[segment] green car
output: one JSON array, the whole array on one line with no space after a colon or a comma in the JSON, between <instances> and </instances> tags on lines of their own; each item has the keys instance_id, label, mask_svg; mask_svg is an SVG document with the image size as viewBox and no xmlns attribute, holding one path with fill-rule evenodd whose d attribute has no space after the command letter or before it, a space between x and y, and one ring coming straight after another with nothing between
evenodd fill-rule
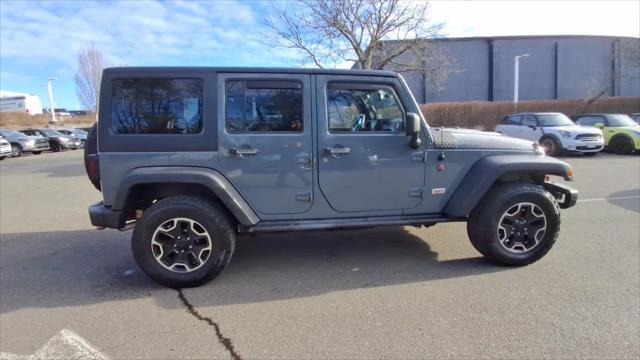
<instances>
[{"instance_id":1,"label":"green car","mask_svg":"<svg viewBox=\"0 0 640 360\"><path fill-rule=\"evenodd\" d=\"M579 125L592 126L602 129L605 143L605 148L619 154L629 154L640 151L640 126L627 115L623 114L583 114L570 117Z\"/></svg>"}]
</instances>

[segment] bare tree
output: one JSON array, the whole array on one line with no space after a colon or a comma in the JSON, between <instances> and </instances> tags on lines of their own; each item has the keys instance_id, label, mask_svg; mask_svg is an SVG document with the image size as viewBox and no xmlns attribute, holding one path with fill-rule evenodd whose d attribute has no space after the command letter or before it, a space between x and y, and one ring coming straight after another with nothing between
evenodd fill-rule
<instances>
[{"instance_id":1,"label":"bare tree","mask_svg":"<svg viewBox=\"0 0 640 360\"><path fill-rule=\"evenodd\" d=\"M81 50L78 54L78 68L75 75L76 91L81 103L88 109L92 111L96 111L97 104L99 93L100 83L103 67L104 69L104 60L100 51L99 51L92 42L89 46Z\"/></svg>"},{"instance_id":2,"label":"bare tree","mask_svg":"<svg viewBox=\"0 0 640 360\"><path fill-rule=\"evenodd\" d=\"M432 22L428 19L429 1L373 0L297 0L286 2L286 8L277 9L274 15L268 17L266 22L273 35L267 42L274 45L298 51L301 55L300 61L302 65L311 63L320 68L342 62L353 62L356 68L365 69L393 69L400 72L411 71L433 74L434 79L446 77L447 57L427 40L438 36L444 24Z\"/></svg>"}]
</instances>

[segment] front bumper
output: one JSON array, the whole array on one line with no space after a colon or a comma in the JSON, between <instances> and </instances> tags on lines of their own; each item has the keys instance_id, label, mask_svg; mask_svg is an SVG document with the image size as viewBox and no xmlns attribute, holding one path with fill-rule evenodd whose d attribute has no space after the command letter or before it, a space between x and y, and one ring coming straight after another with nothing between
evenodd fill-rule
<instances>
[{"instance_id":1,"label":"front bumper","mask_svg":"<svg viewBox=\"0 0 640 360\"><path fill-rule=\"evenodd\" d=\"M597 139L582 140L578 139L563 139L563 146L566 150L576 152L596 152L601 151L604 147L604 140L601 138Z\"/></svg>"},{"instance_id":2,"label":"front bumper","mask_svg":"<svg viewBox=\"0 0 640 360\"><path fill-rule=\"evenodd\" d=\"M33 144L27 144L29 143L21 144L22 147L24 152L43 151L50 150L50 147L48 141L46 142L37 142Z\"/></svg>"},{"instance_id":3,"label":"front bumper","mask_svg":"<svg viewBox=\"0 0 640 360\"><path fill-rule=\"evenodd\" d=\"M9 145L4 146L0 147L0 156L7 156L11 155L12 151L11 150L11 146Z\"/></svg>"},{"instance_id":4,"label":"front bumper","mask_svg":"<svg viewBox=\"0 0 640 360\"><path fill-rule=\"evenodd\" d=\"M578 198L578 190L561 183L545 182L543 185L545 189L551 193L555 198L561 208L564 209L572 207L576 205Z\"/></svg>"},{"instance_id":5,"label":"front bumper","mask_svg":"<svg viewBox=\"0 0 640 360\"><path fill-rule=\"evenodd\" d=\"M98 227L120 229L125 226L124 219L122 211L113 210L109 207L105 206L102 201L89 206L89 214L92 225Z\"/></svg>"},{"instance_id":6,"label":"front bumper","mask_svg":"<svg viewBox=\"0 0 640 360\"><path fill-rule=\"evenodd\" d=\"M68 149L77 149L82 147L82 144L80 140L73 140L75 141L61 142L62 147Z\"/></svg>"}]
</instances>

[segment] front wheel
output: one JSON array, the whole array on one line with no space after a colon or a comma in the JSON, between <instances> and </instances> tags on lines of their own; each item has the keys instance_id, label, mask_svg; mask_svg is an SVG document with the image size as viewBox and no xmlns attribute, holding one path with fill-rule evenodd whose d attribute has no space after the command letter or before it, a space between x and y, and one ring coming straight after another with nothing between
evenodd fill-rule
<instances>
[{"instance_id":1,"label":"front wheel","mask_svg":"<svg viewBox=\"0 0 640 360\"><path fill-rule=\"evenodd\" d=\"M52 142L50 145L50 150L53 152L60 152L61 150L61 145L56 142Z\"/></svg>"},{"instance_id":2,"label":"front wheel","mask_svg":"<svg viewBox=\"0 0 640 360\"><path fill-rule=\"evenodd\" d=\"M618 135L611 140L609 146L614 153L619 154L629 154L633 153L634 147L633 141L629 137L622 135Z\"/></svg>"},{"instance_id":3,"label":"front wheel","mask_svg":"<svg viewBox=\"0 0 640 360\"><path fill-rule=\"evenodd\" d=\"M159 200L146 210L142 218L135 227L132 238L132 247L134 256L138 264L149 277L160 284L175 288L179 288L197 286L207 282L217 276L229 262L235 247L235 233L232 221L224 209L202 198L190 196L176 196Z\"/></svg>"},{"instance_id":4,"label":"front wheel","mask_svg":"<svg viewBox=\"0 0 640 360\"><path fill-rule=\"evenodd\" d=\"M551 137L544 137L540 142L540 144L544 150L546 155L552 156L556 156L560 151L562 147L561 146L558 142L558 141Z\"/></svg>"},{"instance_id":5,"label":"front wheel","mask_svg":"<svg viewBox=\"0 0 640 360\"><path fill-rule=\"evenodd\" d=\"M540 259L552 248L558 235L560 227L560 214L559 207L552 195L541 186L527 183L502 183L494 186L483 198L480 203L471 213L467 225L468 235L474 247L490 261L500 265L527 265Z\"/></svg>"},{"instance_id":6,"label":"front wheel","mask_svg":"<svg viewBox=\"0 0 640 360\"><path fill-rule=\"evenodd\" d=\"M11 147L11 156L14 157L21 157L23 154L23 150L21 146L16 144L12 144Z\"/></svg>"}]
</instances>

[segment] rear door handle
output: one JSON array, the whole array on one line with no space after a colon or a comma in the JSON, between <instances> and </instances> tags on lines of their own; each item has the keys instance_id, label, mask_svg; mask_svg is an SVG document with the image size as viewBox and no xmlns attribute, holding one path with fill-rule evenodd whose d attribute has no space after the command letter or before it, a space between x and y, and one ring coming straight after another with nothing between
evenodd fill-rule
<instances>
[{"instance_id":1,"label":"rear door handle","mask_svg":"<svg viewBox=\"0 0 640 360\"><path fill-rule=\"evenodd\" d=\"M230 154L242 157L247 156L252 156L258 154L259 150L250 146L246 145L244 145L238 148L230 148L229 151Z\"/></svg>"},{"instance_id":2,"label":"rear door handle","mask_svg":"<svg viewBox=\"0 0 640 360\"><path fill-rule=\"evenodd\" d=\"M351 150L349 147L339 146L335 146L337 147L326 147L324 152L333 155L340 156L349 154Z\"/></svg>"}]
</instances>

